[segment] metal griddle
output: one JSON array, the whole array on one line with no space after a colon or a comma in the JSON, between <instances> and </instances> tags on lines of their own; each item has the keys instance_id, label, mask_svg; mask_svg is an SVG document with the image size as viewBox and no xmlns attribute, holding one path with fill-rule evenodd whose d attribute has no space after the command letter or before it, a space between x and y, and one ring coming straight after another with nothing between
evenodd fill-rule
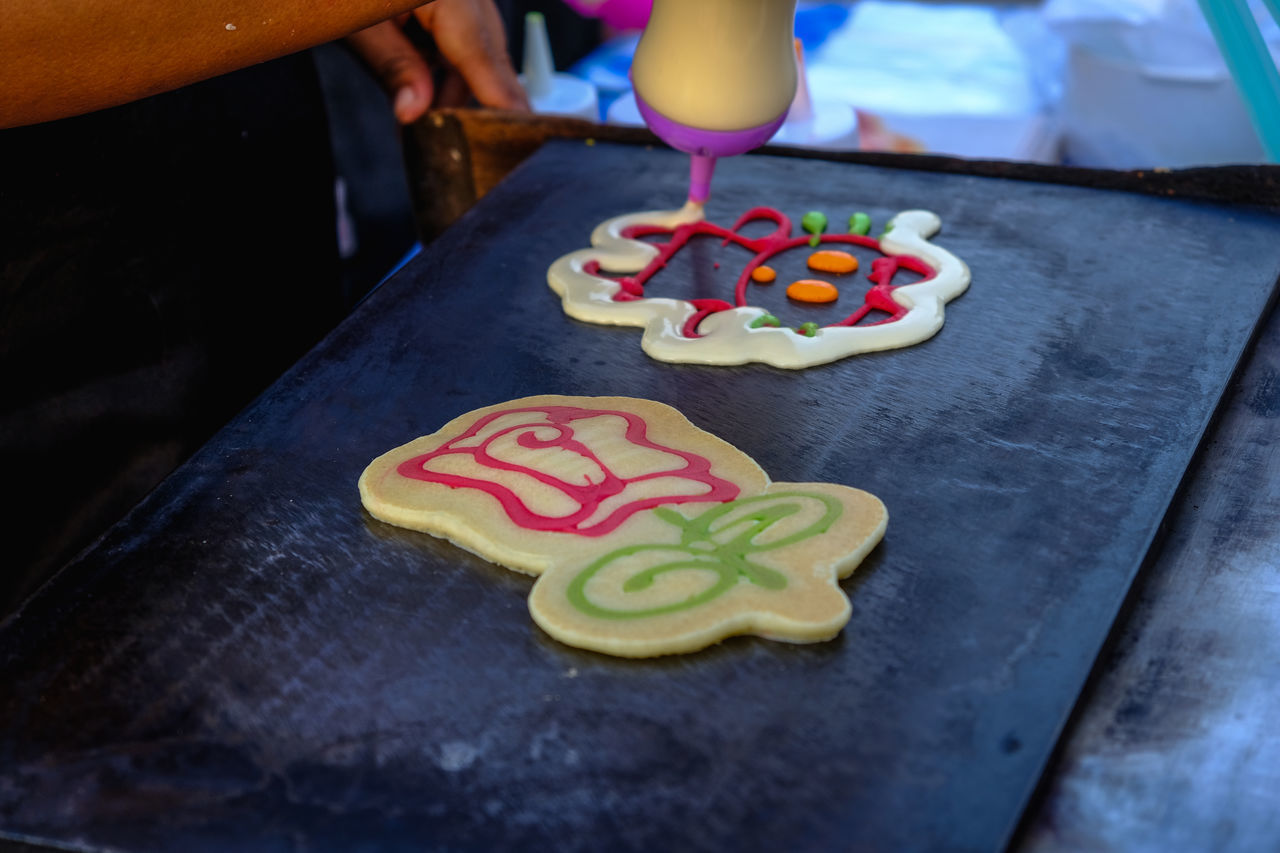
<instances>
[{"instance_id":1,"label":"metal griddle","mask_svg":"<svg viewBox=\"0 0 1280 853\"><path fill-rule=\"evenodd\" d=\"M543 275L559 254L585 245L594 224L620 212L673 206L682 198L685 162L678 154L616 145L549 144L389 283L80 561L65 570L0 631L0 831L63 843L155 850L671 850L996 849L1007 843L1275 287L1280 263L1280 216L1252 210L1066 186L760 156L722 162L709 215L721 223L762 202L798 217L819 208L835 221L863 209L879 224L899 209L930 207L945 221L937 240L972 266L973 287L949 307L945 329L925 344L801 371L668 365L646 358L636 329L597 327L565 318ZM632 662L567 648L539 633L524 608L531 581L432 538L376 523L361 510L354 481L372 457L479 406L533 393L627 394L665 401L755 458L775 479L839 481L875 492L892 513L887 537L846 586L853 618L838 640L808 647L738 637L694 656Z\"/></svg>"}]
</instances>

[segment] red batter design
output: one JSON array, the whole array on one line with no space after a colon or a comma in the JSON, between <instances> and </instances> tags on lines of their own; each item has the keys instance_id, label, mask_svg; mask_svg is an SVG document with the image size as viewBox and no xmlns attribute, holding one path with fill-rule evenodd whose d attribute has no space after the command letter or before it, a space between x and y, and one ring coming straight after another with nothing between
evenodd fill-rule
<instances>
[{"instance_id":1,"label":"red batter design","mask_svg":"<svg viewBox=\"0 0 1280 853\"><path fill-rule=\"evenodd\" d=\"M736 280L733 304L719 299L701 299L687 300L697 309L681 331L688 338L700 337L697 328L704 318L714 313L738 307L748 307L747 290L753 271L781 253L794 248L811 249L812 235L792 236L792 222L786 215L773 208L762 206L747 210L729 230L704 220L683 224L673 229L654 225L631 226L622 230L622 237L636 240L657 235L670 235L669 241L653 244L659 253L638 273L617 278L601 273L598 261L590 261L583 266L583 272L617 282L620 288L614 297L614 301L631 301L644 298L644 287L692 237L704 235L723 238L722 247L732 242L755 254ZM877 325L895 322L909 310L892 299L893 279L901 268L924 277L912 284L928 281L936 276L935 270L914 256L886 254L877 239L856 234L824 234L817 237L820 244L853 244L881 252L883 257L873 259L868 277L872 283L859 309L830 326L855 326L874 310L886 313L889 317L866 325ZM772 233L756 238L748 238L737 232L745 225L756 220L771 220L776 226Z\"/></svg>"},{"instance_id":2,"label":"red batter design","mask_svg":"<svg viewBox=\"0 0 1280 853\"><path fill-rule=\"evenodd\" d=\"M639 511L688 502L727 502L739 497L740 487L711 473L711 460L698 454L656 444L646 436L647 424L641 416L625 411L558 406L507 409L478 419L467 431L430 452L408 459L396 468L401 476L456 488L480 489L496 498L512 522L527 530L561 532L590 537L607 535ZM624 435L632 444L679 458L684 465L628 478L618 476L585 444L575 439L573 421L615 415L626 422ZM556 489L578 505L576 512L561 516L545 516L530 509L512 489L494 481L430 470L430 461L448 455L467 455L485 471L521 473ZM530 449L555 449L570 452L590 461L603 474L599 482L570 483L544 471L507 461L489 450L495 442L513 435L518 446ZM625 502L596 523L580 526L594 516L604 502L623 493L630 484L659 478L674 481L685 494L667 494ZM541 417L499 429L476 445L473 440L496 419L524 412Z\"/></svg>"}]
</instances>

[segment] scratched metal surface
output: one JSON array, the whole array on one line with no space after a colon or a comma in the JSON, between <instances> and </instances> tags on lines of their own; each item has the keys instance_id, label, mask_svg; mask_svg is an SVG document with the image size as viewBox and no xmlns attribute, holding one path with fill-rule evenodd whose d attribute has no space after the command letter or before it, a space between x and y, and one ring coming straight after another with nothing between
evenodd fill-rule
<instances>
[{"instance_id":1,"label":"scratched metal surface","mask_svg":"<svg viewBox=\"0 0 1280 853\"><path fill-rule=\"evenodd\" d=\"M947 327L928 344L803 371L659 365L640 353L638 330L594 327L564 318L542 278L551 259L582 245L593 224L620 211L669 206L681 197L684 163L674 154L565 143L548 146L391 282L114 531L0 629L0 830L20 836L132 850L599 849L775 850L997 848L1008 841L1274 285L1280 265L1280 219L1263 213L1068 187L803 161L745 158L722 164L710 215L723 222L763 200L798 216L813 207L837 217L927 206L943 215L941 242L972 265L975 285L949 309ZM383 526L362 514L353 483L371 457L474 407L530 393L629 394L666 401L756 458L776 479L841 481L876 492L892 512L888 537L846 586L854 616L839 640L799 647L741 638L678 660L620 661L564 647L539 634L524 609L529 581L427 537Z\"/></svg>"},{"instance_id":2,"label":"scratched metal surface","mask_svg":"<svg viewBox=\"0 0 1280 853\"><path fill-rule=\"evenodd\" d=\"M1017 848L1028 853L1089 850L1163 853L1172 850L1260 851L1280 848L1280 676L1280 451L1280 313L1274 309L1204 449L1189 474L1189 483L1168 520L1169 536L1134 590L1134 603L1067 733L1039 800L1028 813Z\"/></svg>"}]
</instances>

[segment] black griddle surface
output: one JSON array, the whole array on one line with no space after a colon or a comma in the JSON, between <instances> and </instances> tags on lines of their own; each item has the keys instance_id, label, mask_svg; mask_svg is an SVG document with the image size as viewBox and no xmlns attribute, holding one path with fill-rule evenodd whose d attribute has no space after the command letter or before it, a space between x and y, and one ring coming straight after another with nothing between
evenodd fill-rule
<instances>
[{"instance_id":1,"label":"black griddle surface","mask_svg":"<svg viewBox=\"0 0 1280 853\"><path fill-rule=\"evenodd\" d=\"M620 212L676 206L684 190L686 160L668 151L556 142L544 148L394 279L85 556L0 629L0 831L21 837L129 850L692 850L997 849L1008 840L1272 292L1280 269L1280 217L1254 210L1066 186L767 157L722 162L708 215L722 224L762 202L793 216L821 209L835 222L863 209L880 225L895 211L926 206L945 222L937 241L972 266L972 289L949 306L944 330L925 344L801 371L668 365L645 357L636 331L568 320L545 283L545 268L562 253L585 246L595 224ZM777 480L845 482L880 495L892 514L886 539L846 584L854 617L837 641L802 647L740 637L689 657L627 662L562 646L538 632L524 606L531 581L429 537L374 522L361 509L354 482L370 459L475 407L537 393L642 396L666 402L755 458Z\"/></svg>"}]
</instances>

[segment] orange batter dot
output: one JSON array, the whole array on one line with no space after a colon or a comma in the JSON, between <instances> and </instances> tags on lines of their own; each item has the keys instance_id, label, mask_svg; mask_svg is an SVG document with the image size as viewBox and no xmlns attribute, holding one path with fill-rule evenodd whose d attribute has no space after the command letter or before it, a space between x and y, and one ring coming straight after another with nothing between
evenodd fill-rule
<instances>
[{"instance_id":1,"label":"orange batter dot","mask_svg":"<svg viewBox=\"0 0 1280 853\"><path fill-rule=\"evenodd\" d=\"M790 284L785 294L790 298L801 302L818 303L834 302L838 297L838 292L834 285L824 281L813 279L803 279Z\"/></svg>"},{"instance_id":2,"label":"orange batter dot","mask_svg":"<svg viewBox=\"0 0 1280 853\"><path fill-rule=\"evenodd\" d=\"M857 258L847 252L836 250L823 250L813 253L808 260L809 268L818 271L835 274L846 274L857 270L859 265Z\"/></svg>"},{"instance_id":3,"label":"orange batter dot","mask_svg":"<svg viewBox=\"0 0 1280 853\"><path fill-rule=\"evenodd\" d=\"M758 283L772 283L776 278L776 271L770 267L765 265L761 265L752 270L751 276L752 280Z\"/></svg>"}]
</instances>

